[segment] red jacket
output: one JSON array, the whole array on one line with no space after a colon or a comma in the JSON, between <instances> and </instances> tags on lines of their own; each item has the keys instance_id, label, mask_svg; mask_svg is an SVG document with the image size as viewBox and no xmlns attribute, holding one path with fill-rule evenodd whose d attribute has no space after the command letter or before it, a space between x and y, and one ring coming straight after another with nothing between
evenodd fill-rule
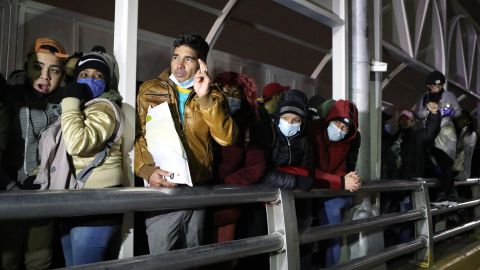
<instances>
[{"instance_id":1,"label":"red jacket","mask_svg":"<svg viewBox=\"0 0 480 270\"><path fill-rule=\"evenodd\" d=\"M218 157L218 166L216 172L216 182L222 184L241 185L241 186L253 184L257 182L264 176L266 169L266 162L264 150L260 145L256 138L259 137L253 132L258 132L251 126L248 133L246 133L244 127L240 129L240 133L235 144L229 146L221 147ZM223 207L214 212L214 224L217 226L223 226L227 224L235 224L240 215L239 208L233 207ZM249 138L250 142L246 142L246 134L249 134Z\"/></svg>"},{"instance_id":2,"label":"red jacket","mask_svg":"<svg viewBox=\"0 0 480 270\"><path fill-rule=\"evenodd\" d=\"M260 180L263 176L266 170L266 162L263 148L256 142L245 142L245 130L242 128L235 144L221 148L218 166L217 175L219 182L222 183L236 185L247 185L252 184ZM249 134L254 132L251 128ZM250 135L250 140L255 137Z\"/></svg>"},{"instance_id":3,"label":"red jacket","mask_svg":"<svg viewBox=\"0 0 480 270\"><path fill-rule=\"evenodd\" d=\"M311 123L310 130L314 142L315 164L315 182L317 186L324 187L328 183L328 188L335 189L340 189L342 185L341 178L349 172L347 169L347 159L352 147L352 143L356 143L357 136L359 136L358 129L358 110L351 102L344 100L337 100L332 106L326 118ZM329 140L327 130L330 121L339 117L347 118L353 120L353 124L350 128L349 132L343 140L336 142ZM355 162L356 164L356 155Z\"/></svg>"}]
</instances>

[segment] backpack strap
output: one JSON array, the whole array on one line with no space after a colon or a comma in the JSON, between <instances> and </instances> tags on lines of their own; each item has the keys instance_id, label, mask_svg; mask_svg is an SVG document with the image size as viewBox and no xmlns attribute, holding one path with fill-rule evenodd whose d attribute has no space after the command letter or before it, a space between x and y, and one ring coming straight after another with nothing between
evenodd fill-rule
<instances>
[{"instance_id":1,"label":"backpack strap","mask_svg":"<svg viewBox=\"0 0 480 270\"><path fill-rule=\"evenodd\" d=\"M102 98L98 98L91 100L85 104L85 108L96 103L104 102L110 104L115 114L116 120L116 124L115 129L112 135L108 140L103 150L96 154L94 160L89 164L80 172L76 176L76 180L82 182L84 185L88 179L88 178L95 168L102 164L109 154L112 147L114 143L122 137L124 129L124 116L122 110L113 102L107 99Z\"/></svg>"}]
</instances>

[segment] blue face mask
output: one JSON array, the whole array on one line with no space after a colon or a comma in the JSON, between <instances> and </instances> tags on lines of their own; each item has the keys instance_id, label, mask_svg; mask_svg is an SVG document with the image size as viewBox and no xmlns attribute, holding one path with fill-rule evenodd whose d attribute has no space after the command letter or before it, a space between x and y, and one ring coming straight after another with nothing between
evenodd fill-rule
<instances>
[{"instance_id":1,"label":"blue face mask","mask_svg":"<svg viewBox=\"0 0 480 270\"><path fill-rule=\"evenodd\" d=\"M169 79L173 82L178 86L185 89L189 89L189 88L193 87L194 83L194 77L191 78L182 82L179 82L172 73L169 77Z\"/></svg>"},{"instance_id":2,"label":"blue face mask","mask_svg":"<svg viewBox=\"0 0 480 270\"><path fill-rule=\"evenodd\" d=\"M337 127L333 121L331 121L327 129L328 136L330 141L339 141L345 138L346 134L346 133L341 130L341 129Z\"/></svg>"},{"instance_id":3,"label":"blue face mask","mask_svg":"<svg viewBox=\"0 0 480 270\"><path fill-rule=\"evenodd\" d=\"M298 123L290 124L286 121L282 119L280 119L278 126L284 136L288 137L292 136L299 132L301 127L301 123Z\"/></svg>"},{"instance_id":4,"label":"blue face mask","mask_svg":"<svg viewBox=\"0 0 480 270\"><path fill-rule=\"evenodd\" d=\"M228 102L230 109L231 114L235 114L241 107L241 104L242 100L237 98L229 97L227 97Z\"/></svg>"},{"instance_id":5,"label":"blue face mask","mask_svg":"<svg viewBox=\"0 0 480 270\"><path fill-rule=\"evenodd\" d=\"M92 78L81 78L76 81L80 84L87 84L89 87L91 91L93 98L95 98L99 96L105 92L106 84L105 80L100 80Z\"/></svg>"}]
</instances>

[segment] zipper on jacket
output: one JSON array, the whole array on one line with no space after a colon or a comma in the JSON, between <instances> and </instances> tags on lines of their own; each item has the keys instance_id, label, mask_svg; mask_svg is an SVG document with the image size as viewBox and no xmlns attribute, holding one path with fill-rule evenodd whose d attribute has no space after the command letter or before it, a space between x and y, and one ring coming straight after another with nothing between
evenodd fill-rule
<instances>
[{"instance_id":1,"label":"zipper on jacket","mask_svg":"<svg viewBox=\"0 0 480 270\"><path fill-rule=\"evenodd\" d=\"M289 137L285 136L285 139L286 137L289 153L289 160L288 165L291 165L292 160L292 156L291 145L290 141L294 138L300 134L298 133L290 137L290 140Z\"/></svg>"},{"instance_id":2,"label":"zipper on jacket","mask_svg":"<svg viewBox=\"0 0 480 270\"><path fill-rule=\"evenodd\" d=\"M154 93L147 93L144 95L149 96L157 96L164 97L169 95L168 93L164 94Z\"/></svg>"},{"instance_id":3,"label":"zipper on jacket","mask_svg":"<svg viewBox=\"0 0 480 270\"><path fill-rule=\"evenodd\" d=\"M287 136L286 140L287 138L287 142L289 153L289 160L288 165L292 164L291 163L292 158L292 154L290 144L291 146L290 141Z\"/></svg>"}]
</instances>

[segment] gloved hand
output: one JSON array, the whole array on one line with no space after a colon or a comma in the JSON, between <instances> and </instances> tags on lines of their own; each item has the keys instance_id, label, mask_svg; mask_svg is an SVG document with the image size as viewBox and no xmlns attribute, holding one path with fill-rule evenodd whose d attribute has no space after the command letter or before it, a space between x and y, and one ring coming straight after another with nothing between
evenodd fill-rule
<instances>
[{"instance_id":1,"label":"gloved hand","mask_svg":"<svg viewBox=\"0 0 480 270\"><path fill-rule=\"evenodd\" d=\"M451 105L447 104L445 105L447 106L442 107L441 112L442 117L453 116L455 114L455 110L454 109Z\"/></svg>"},{"instance_id":2,"label":"gloved hand","mask_svg":"<svg viewBox=\"0 0 480 270\"><path fill-rule=\"evenodd\" d=\"M310 190L312 188L314 181L313 177L297 175L296 178L296 182L297 188L298 188L306 192Z\"/></svg>"},{"instance_id":3,"label":"gloved hand","mask_svg":"<svg viewBox=\"0 0 480 270\"><path fill-rule=\"evenodd\" d=\"M77 98L83 103L84 103L92 99L92 92L87 84L80 84L76 82L71 82L65 87L64 94L64 98L68 97L72 97Z\"/></svg>"}]
</instances>

